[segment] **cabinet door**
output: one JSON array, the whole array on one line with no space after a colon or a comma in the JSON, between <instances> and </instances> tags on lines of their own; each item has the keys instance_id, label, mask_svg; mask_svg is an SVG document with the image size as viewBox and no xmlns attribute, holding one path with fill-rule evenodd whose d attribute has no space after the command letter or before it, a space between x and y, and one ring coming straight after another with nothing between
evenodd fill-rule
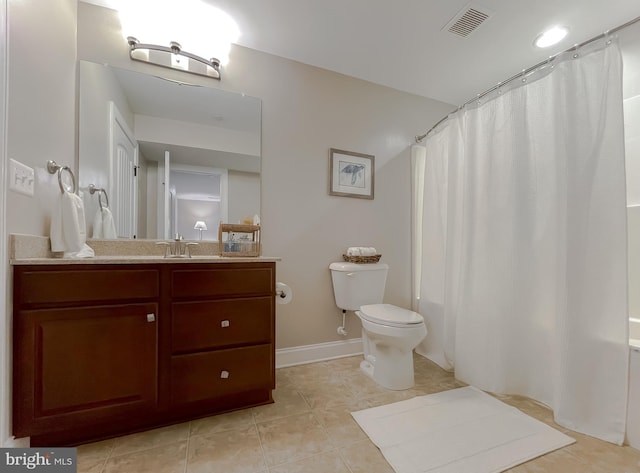
<instances>
[{"instance_id":1,"label":"cabinet door","mask_svg":"<svg viewBox=\"0 0 640 473\"><path fill-rule=\"evenodd\" d=\"M158 306L154 302L122 305L28 310L19 311L15 320L16 357L14 361L15 393L20 393L20 397L14 399L14 434L21 436L85 426L106 421L115 421L150 412L156 406L157 394L157 322Z\"/></svg>"}]
</instances>

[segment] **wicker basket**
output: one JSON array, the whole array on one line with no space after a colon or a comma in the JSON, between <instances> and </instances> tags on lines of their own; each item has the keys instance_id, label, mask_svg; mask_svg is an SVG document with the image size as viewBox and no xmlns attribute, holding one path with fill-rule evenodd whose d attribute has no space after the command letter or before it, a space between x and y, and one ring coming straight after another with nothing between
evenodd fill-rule
<instances>
[{"instance_id":1,"label":"wicker basket","mask_svg":"<svg viewBox=\"0 0 640 473\"><path fill-rule=\"evenodd\" d=\"M381 259L381 254L374 255L368 256L352 256L343 254L344 261L349 262L361 264L369 264L376 263Z\"/></svg>"},{"instance_id":2,"label":"wicker basket","mask_svg":"<svg viewBox=\"0 0 640 473\"><path fill-rule=\"evenodd\" d=\"M260 225L237 224L226 224L220 223L218 232L219 252L220 256L239 257L255 257L260 256L261 252L260 233ZM233 240L232 235L236 233L245 234L246 239L237 240Z\"/></svg>"}]
</instances>

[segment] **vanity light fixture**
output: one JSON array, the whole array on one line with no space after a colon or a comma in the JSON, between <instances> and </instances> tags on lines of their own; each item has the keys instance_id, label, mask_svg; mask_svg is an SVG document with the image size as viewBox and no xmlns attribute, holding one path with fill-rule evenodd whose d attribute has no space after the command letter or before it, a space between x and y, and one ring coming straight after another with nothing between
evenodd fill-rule
<instances>
[{"instance_id":1,"label":"vanity light fixture","mask_svg":"<svg viewBox=\"0 0 640 473\"><path fill-rule=\"evenodd\" d=\"M546 48L554 45L558 43L567 36L569 31L567 27L561 26L555 26L548 29L542 33L538 35L534 41L534 45L539 48Z\"/></svg>"},{"instance_id":2,"label":"vanity light fixture","mask_svg":"<svg viewBox=\"0 0 640 473\"><path fill-rule=\"evenodd\" d=\"M184 51L179 43L172 41L168 47L159 45L140 43L137 38L130 36L126 38L130 48L129 54L131 59L138 61L145 62L165 67L177 69L196 74L214 78L220 80L220 60L216 58L206 59L197 55Z\"/></svg>"},{"instance_id":3,"label":"vanity light fixture","mask_svg":"<svg viewBox=\"0 0 640 473\"><path fill-rule=\"evenodd\" d=\"M206 223L203 221L196 221L194 228L194 229L199 230L200 234L200 238L198 239L202 240L202 231L208 229Z\"/></svg>"},{"instance_id":4,"label":"vanity light fixture","mask_svg":"<svg viewBox=\"0 0 640 473\"><path fill-rule=\"evenodd\" d=\"M119 0L116 7L119 13L123 36L129 45L129 54L131 59L204 76L220 80L220 68L227 63L231 44L237 41L239 34L238 27L231 17L221 10L201 0Z\"/></svg>"}]
</instances>

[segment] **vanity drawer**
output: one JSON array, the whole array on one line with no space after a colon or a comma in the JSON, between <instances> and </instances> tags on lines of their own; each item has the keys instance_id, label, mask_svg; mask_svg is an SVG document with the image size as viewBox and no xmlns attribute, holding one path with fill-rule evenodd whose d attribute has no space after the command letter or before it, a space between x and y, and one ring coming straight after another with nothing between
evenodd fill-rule
<instances>
[{"instance_id":1,"label":"vanity drawer","mask_svg":"<svg viewBox=\"0 0 640 473\"><path fill-rule=\"evenodd\" d=\"M171 296L175 298L184 298L222 296L228 297L232 296L253 295L272 294L275 287L273 263L264 263L246 267L236 267L196 269L179 269L172 271L171 284ZM242 265L237 263L233 266Z\"/></svg>"},{"instance_id":2,"label":"vanity drawer","mask_svg":"<svg viewBox=\"0 0 640 473\"><path fill-rule=\"evenodd\" d=\"M266 389L271 389L272 383L271 377L272 357L272 348L270 344L249 347L223 350L202 353L173 356L171 362L171 402L175 405L198 401L206 400L253 390Z\"/></svg>"},{"instance_id":3,"label":"vanity drawer","mask_svg":"<svg viewBox=\"0 0 640 473\"><path fill-rule=\"evenodd\" d=\"M76 268L70 269L40 270L21 269L16 268L14 283L14 298L22 304L87 302L142 299L155 298L159 297L159 271L155 269L127 269L117 268L83 269Z\"/></svg>"},{"instance_id":4,"label":"vanity drawer","mask_svg":"<svg viewBox=\"0 0 640 473\"><path fill-rule=\"evenodd\" d=\"M257 298L195 302L181 302L172 304L172 352L176 353L247 344L269 343L272 337L272 309L273 301L271 295Z\"/></svg>"}]
</instances>

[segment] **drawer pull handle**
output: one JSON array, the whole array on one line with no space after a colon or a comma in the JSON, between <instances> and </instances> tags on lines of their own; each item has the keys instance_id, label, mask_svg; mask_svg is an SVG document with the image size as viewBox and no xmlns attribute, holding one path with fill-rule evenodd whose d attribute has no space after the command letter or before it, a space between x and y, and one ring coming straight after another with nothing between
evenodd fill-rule
<instances>
[{"instance_id":1,"label":"drawer pull handle","mask_svg":"<svg viewBox=\"0 0 640 473\"><path fill-rule=\"evenodd\" d=\"M228 371L224 370L220 372L220 378L225 379L229 378L230 373Z\"/></svg>"},{"instance_id":2,"label":"drawer pull handle","mask_svg":"<svg viewBox=\"0 0 640 473\"><path fill-rule=\"evenodd\" d=\"M153 313L147 313L146 316L147 322L154 322L155 320L155 314Z\"/></svg>"},{"instance_id":3,"label":"drawer pull handle","mask_svg":"<svg viewBox=\"0 0 640 473\"><path fill-rule=\"evenodd\" d=\"M222 320L221 322L221 326L222 328L226 328L230 326L230 324L229 320Z\"/></svg>"}]
</instances>

